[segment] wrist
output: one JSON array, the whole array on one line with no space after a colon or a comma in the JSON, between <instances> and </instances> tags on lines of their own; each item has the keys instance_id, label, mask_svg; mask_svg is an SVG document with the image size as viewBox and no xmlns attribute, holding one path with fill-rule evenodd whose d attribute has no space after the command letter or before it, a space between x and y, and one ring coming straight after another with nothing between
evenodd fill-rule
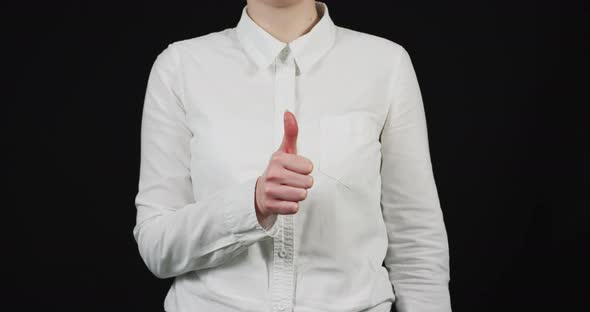
<instances>
[{"instance_id":1,"label":"wrist","mask_svg":"<svg viewBox=\"0 0 590 312\"><path fill-rule=\"evenodd\" d=\"M261 211L261 206L258 201L259 201L258 190L258 184L261 177L260 175L257 179L255 186L255 196L254 200L255 208L256 215L259 220L266 219L272 214L266 214Z\"/></svg>"}]
</instances>

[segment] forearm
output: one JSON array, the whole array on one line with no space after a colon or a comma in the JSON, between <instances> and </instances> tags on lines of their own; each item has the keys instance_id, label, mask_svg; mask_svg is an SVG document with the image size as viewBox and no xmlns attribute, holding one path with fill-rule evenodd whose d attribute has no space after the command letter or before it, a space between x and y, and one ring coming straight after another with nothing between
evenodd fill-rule
<instances>
[{"instance_id":1,"label":"forearm","mask_svg":"<svg viewBox=\"0 0 590 312\"><path fill-rule=\"evenodd\" d=\"M448 286L449 280L449 254L446 231L438 203L435 197L406 197L402 194L391 191L384 194L385 218L390 238L385 263L389 271L390 279L397 298L396 305L399 312L422 311L434 311L447 312L451 310Z\"/></svg>"},{"instance_id":2,"label":"forearm","mask_svg":"<svg viewBox=\"0 0 590 312\"><path fill-rule=\"evenodd\" d=\"M151 215L141 215L145 219L135 227L134 232L142 258L152 273L161 278L176 276L186 272L220 265L244 251L248 246L262 239L277 235L278 227L274 225L267 231L258 221L256 217L254 197L256 179L252 178L243 183L231 186L195 203L190 204L178 210L153 210L158 212ZM149 212L150 202L148 197L138 196L137 206Z\"/></svg>"},{"instance_id":3,"label":"forearm","mask_svg":"<svg viewBox=\"0 0 590 312\"><path fill-rule=\"evenodd\" d=\"M422 311L435 311L446 312L451 311L448 285L450 277L449 272L449 252L446 229L444 223L431 167L422 161L418 161L414 157L414 161L398 159L394 162L387 162L384 171L389 172L397 172L396 176L386 174L383 184L382 201L384 219L388 230L389 240L388 250L385 261L397 298L396 306L399 312Z\"/></svg>"}]
</instances>

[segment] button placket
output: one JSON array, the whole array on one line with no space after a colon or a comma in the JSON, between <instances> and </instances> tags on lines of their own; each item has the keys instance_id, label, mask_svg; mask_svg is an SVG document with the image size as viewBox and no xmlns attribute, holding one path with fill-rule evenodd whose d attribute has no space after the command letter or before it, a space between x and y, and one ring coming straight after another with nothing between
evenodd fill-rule
<instances>
[{"instance_id":1,"label":"button placket","mask_svg":"<svg viewBox=\"0 0 590 312\"><path fill-rule=\"evenodd\" d=\"M279 236L274 239L274 243L271 288L271 295L272 305L276 311L292 311L292 306L294 290L294 266L293 215L279 215L277 221L280 222L281 232ZM295 77L296 71L294 59L287 44L284 49L280 52L275 61L275 79L274 116L275 120L274 127L274 142L277 149L280 145L284 134L284 113L286 109L295 114Z\"/></svg>"}]
</instances>

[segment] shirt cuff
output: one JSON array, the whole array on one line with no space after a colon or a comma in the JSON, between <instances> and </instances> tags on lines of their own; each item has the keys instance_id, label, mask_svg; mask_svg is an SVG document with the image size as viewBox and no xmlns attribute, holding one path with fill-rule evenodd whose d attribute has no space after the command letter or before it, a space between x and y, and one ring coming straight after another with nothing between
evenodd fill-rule
<instances>
[{"instance_id":1,"label":"shirt cuff","mask_svg":"<svg viewBox=\"0 0 590 312\"><path fill-rule=\"evenodd\" d=\"M396 308L398 312L424 311L441 312L452 312L451 306L450 295L448 285L428 286L421 284L417 284L414 286L408 287L408 289L401 288L396 291Z\"/></svg>"},{"instance_id":2,"label":"shirt cuff","mask_svg":"<svg viewBox=\"0 0 590 312\"><path fill-rule=\"evenodd\" d=\"M272 237L274 238L278 236L280 229L279 222L276 222L276 215L274 218L272 226L266 230L259 222L256 215L255 200L255 189L258 176L247 180L246 182L238 184L229 194L230 197L225 212L225 219L231 233L235 235L242 244L248 245L265 238Z\"/></svg>"}]
</instances>

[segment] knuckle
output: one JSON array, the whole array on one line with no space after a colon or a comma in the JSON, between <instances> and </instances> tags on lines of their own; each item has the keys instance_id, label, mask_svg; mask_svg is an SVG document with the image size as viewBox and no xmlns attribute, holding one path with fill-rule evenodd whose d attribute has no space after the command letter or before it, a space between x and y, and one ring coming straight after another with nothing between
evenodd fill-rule
<instances>
[{"instance_id":1,"label":"knuckle","mask_svg":"<svg viewBox=\"0 0 590 312\"><path fill-rule=\"evenodd\" d=\"M291 214L295 211L297 202L288 201L284 201L282 206L281 213L284 214Z\"/></svg>"},{"instance_id":2,"label":"knuckle","mask_svg":"<svg viewBox=\"0 0 590 312\"><path fill-rule=\"evenodd\" d=\"M276 207L275 203L269 200L268 199L266 206L265 205L266 210L270 213L275 213L276 209Z\"/></svg>"},{"instance_id":3,"label":"knuckle","mask_svg":"<svg viewBox=\"0 0 590 312\"><path fill-rule=\"evenodd\" d=\"M274 162L281 162L283 161L285 157L285 153L281 151L276 151L273 155L271 159Z\"/></svg>"},{"instance_id":4,"label":"knuckle","mask_svg":"<svg viewBox=\"0 0 590 312\"><path fill-rule=\"evenodd\" d=\"M305 199L307 196L307 189L302 189L302 191L300 193L300 198Z\"/></svg>"},{"instance_id":5,"label":"knuckle","mask_svg":"<svg viewBox=\"0 0 590 312\"><path fill-rule=\"evenodd\" d=\"M279 151L278 153L278 151L273 153L270 159L270 162L273 163L280 161Z\"/></svg>"},{"instance_id":6,"label":"knuckle","mask_svg":"<svg viewBox=\"0 0 590 312\"><path fill-rule=\"evenodd\" d=\"M276 167L270 167L267 171L266 176L266 180L269 181L273 181L280 177L280 173L279 170L276 169Z\"/></svg>"}]
</instances>

